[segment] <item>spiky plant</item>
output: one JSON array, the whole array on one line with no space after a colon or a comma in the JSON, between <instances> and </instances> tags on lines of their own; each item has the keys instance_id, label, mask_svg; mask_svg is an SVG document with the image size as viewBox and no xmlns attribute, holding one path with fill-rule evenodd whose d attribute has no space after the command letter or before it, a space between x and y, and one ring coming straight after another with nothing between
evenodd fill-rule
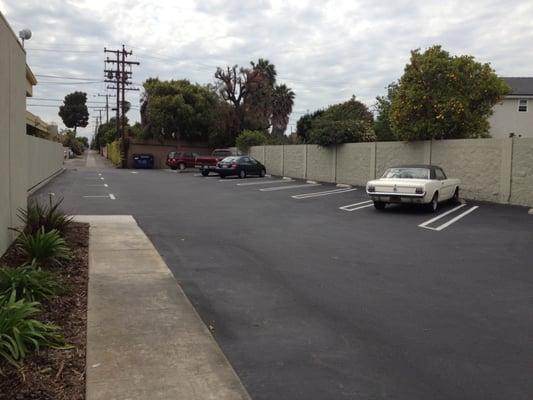
<instances>
[{"instance_id":1,"label":"spiky plant","mask_svg":"<svg viewBox=\"0 0 533 400\"><path fill-rule=\"evenodd\" d=\"M18 240L18 249L25 257L25 261L39 266L60 266L71 259L71 252L65 240L57 230L45 231L43 226L34 234L29 234L23 231Z\"/></svg>"},{"instance_id":2,"label":"spiky plant","mask_svg":"<svg viewBox=\"0 0 533 400\"><path fill-rule=\"evenodd\" d=\"M16 367L20 367L25 357L32 351L39 351L42 347L63 348L67 348L64 337L60 332L60 328L52 324L39 321L31 318L40 311L38 307L39 303L35 302L29 302L24 299L16 300L14 291L9 298L4 297L0 299L0 358L4 359L10 364Z\"/></svg>"},{"instance_id":3,"label":"spiky plant","mask_svg":"<svg viewBox=\"0 0 533 400\"><path fill-rule=\"evenodd\" d=\"M37 201L30 201L25 209L19 209L17 215L18 217L24 225L23 231L27 233L33 234L42 228L48 231L55 229L63 235L72 221L72 217L67 216L60 208L60 206L63 200L62 198L54 202L52 195L50 193L48 205L44 205Z\"/></svg>"},{"instance_id":4,"label":"spiky plant","mask_svg":"<svg viewBox=\"0 0 533 400\"><path fill-rule=\"evenodd\" d=\"M15 293L16 300L23 299L30 301L40 301L63 293L63 288L58 281L56 274L52 272L42 270L34 264L15 268L5 267L0 267L0 296L11 297L11 293Z\"/></svg>"}]
</instances>

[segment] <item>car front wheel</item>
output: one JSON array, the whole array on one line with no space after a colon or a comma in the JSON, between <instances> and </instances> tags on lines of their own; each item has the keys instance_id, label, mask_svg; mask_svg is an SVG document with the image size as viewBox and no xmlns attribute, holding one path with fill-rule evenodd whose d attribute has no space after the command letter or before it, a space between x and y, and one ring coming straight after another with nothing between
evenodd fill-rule
<instances>
[{"instance_id":1,"label":"car front wheel","mask_svg":"<svg viewBox=\"0 0 533 400\"><path fill-rule=\"evenodd\" d=\"M177 166L171 166L170 168L173 170L177 170Z\"/></svg>"},{"instance_id":2,"label":"car front wheel","mask_svg":"<svg viewBox=\"0 0 533 400\"><path fill-rule=\"evenodd\" d=\"M200 173L203 174L201 175L205 177L209 175L209 171L208 170L204 170Z\"/></svg>"},{"instance_id":3,"label":"car front wheel","mask_svg":"<svg viewBox=\"0 0 533 400\"><path fill-rule=\"evenodd\" d=\"M377 201L374 201L374 207L378 210L384 210L386 206L386 203Z\"/></svg>"},{"instance_id":4,"label":"car front wheel","mask_svg":"<svg viewBox=\"0 0 533 400\"><path fill-rule=\"evenodd\" d=\"M246 176L246 171L244 170L240 170L238 177L241 179L245 178Z\"/></svg>"},{"instance_id":5,"label":"car front wheel","mask_svg":"<svg viewBox=\"0 0 533 400\"><path fill-rule=\"evenodd\" d=\"M263 169L261 169L260 173L260 177L264 177L266 175L266 171Z\"/></svg>"}]
</instances>

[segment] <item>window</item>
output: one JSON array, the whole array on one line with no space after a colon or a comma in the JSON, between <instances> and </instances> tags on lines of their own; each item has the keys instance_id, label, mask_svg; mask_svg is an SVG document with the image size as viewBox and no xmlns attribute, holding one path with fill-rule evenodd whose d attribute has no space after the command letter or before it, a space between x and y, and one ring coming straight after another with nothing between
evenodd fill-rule
<instances>
[{"instance_id":1,"label":"window","mask_svg":"<svg viewBox=\"0 0 533 400\"><path fill-rule=\"evenodd\" d=\"M446 178L445 174L444 173L441 169L437 168L435 170L436 179L439 180L445 180Z\"/></svg>"},{"instance_id":2,"label":"window","mask_svg":"<svg viewBox=\"0 0 533 400\"><path fill-rule=\"evenodd\" d=\"M518 107L518 111L521 112L527 112L528 106L528 100L524 99L520 99L519 102Z\"/></svg>"},{"instance_id":3,"label":"window","mask_svg":"<svg viewBox=\"0 0 533 400\"><path fill-rule=\"evenodd\" d=\"M429 169L423 168L415 168L403 167L405 168L399 167L401 168L391 168L387 170L383 176L383 178L390 179L429 179L430 175Z\"/></svg>"}]
</instances>

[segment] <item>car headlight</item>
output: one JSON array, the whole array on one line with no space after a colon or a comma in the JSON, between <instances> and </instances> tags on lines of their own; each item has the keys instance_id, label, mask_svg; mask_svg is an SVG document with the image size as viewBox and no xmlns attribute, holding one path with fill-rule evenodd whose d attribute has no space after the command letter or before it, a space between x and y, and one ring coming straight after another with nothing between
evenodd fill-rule
<instances>
[{"instance_id":1,"label":"car headlight","mask_svg":"<svg viewBox=\"0 0 533 400\"><path fill-rule=\"evenodd\" d=\"M418 187L415 189L415 193L418 194L423 194L424 192L424 191L422 187Z\"/></svg>"},{"instance_id":2,"label":"car headlight","mask_svg":"<svg viewBox=\"0 0 533 400\"><path fill-rule=\"evenodd\" d=\"M375 186L368 186L367 189L368 192L375 192Z\"/></svg>"}]
</instances>

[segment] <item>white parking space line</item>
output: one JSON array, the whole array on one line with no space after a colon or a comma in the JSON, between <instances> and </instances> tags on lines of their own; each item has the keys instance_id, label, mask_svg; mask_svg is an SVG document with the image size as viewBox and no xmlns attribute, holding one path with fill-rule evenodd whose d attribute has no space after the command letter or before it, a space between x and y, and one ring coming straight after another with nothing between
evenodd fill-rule
<instances>
[{"instance_id":1,"label":"white parking space line","mask_svg":"<svg viewBox=\"0 0 533 400\"><path fill-rule=\"evenodd\" d=\"M217 181L219 182L231 182L242 181L242 179L241 179L236 176L237 177L233 177L222 179L222 178ZM258 176L256 177L249 177L243 178L248 181L249 180L257 181L258 180L263 180L264 178Z\"/></svg>"},{"instance_id":2,"label":"white parking space line","mask_svg":"<svg viewBox=\"0 0 533 400\"><path fill-rule=\"evenodd\" d=\"M314 184L303 184L295 185L283 186L266 188L258 189L261 191L274 191L291 189L298 188L311 187L316 186L320 186L320 184L316 183Z\"/></svg>"},{"instance_id":3,"label":"white parking space line","mask_svg":"<svg viewBox=\"0 0 533 400\"><path fill-rule=\"evenodd\" d=\"M241 186L260 185L265 185L277 183L283 183L294 182L294 181L287 179L281 179L283 180L277 179L279 180L265 180L258 182L252 182L242 183L238 183L237 186Z\"/></svg>"},{"instance_id":4,"label":"white parking space line","mask_svg":"<svg viewBox=\"0 0 533 400\"><path fill-rule=\"evenodd\" d=\"M474 206L469 209L453 218L447 222L435 228L427 226L422 226L423 228L438 231L440 231L444 229L463 218L474 211L480 207L478 206Z\"/></svg>"},{"instance_id":5,"label":"white parking space line","mask_svg":"<svg viewBox=\"0 0 533 400\"><path fill-rule=\"evenodd\" d=\"M107 195L86 195L81 197L88 198L109 198L109 196Z\"/></svg>"},{"instance_id":6,"label":"white parking space line","mask_svg":"<svg viewBox=\"0 0 533 400\"><path fill-rule=\"evenodd\" d=\"M108 187L108 184L104 184L104 187Z\"/></svg>"},{"instance_id":7,"label":"white parking space line","mask_svg":"<svg viewBox=\"0 0 533 400\"><path fill-rule=\"evenodd\" d=\"M418 225L420 227L424 228L428 225L448 215L465 206L466 206L466 203L464 203L454 208L435 217Z\"/></svg>"},{"instance_id":8,"label":"white parking space line","mask_svg":"<svg viewBox=\"0 0 533 400\"><path fill-rule=\"evenodd\" d=\"M369 201L365 201L348 205L343 206L339 207L340 210L347 211L349 212L373 206L373 202L374 201L370 200Z\"/></svg>"},{"instance_id":9,"label":"white parking space line","mask_svg":"<svg viewBox=\"0 0 533 400\"><path fill-rule=\"evenodd\" d=\"M109 198L112 200L116 200L116 198L114 194L109 194Z\"/></svg>"},{"instance_id":10,"label":"white parking space line","mask_svg":"<svg viewBox=\"0 0 533 400\"><path fill-rule=\"evenodd\" d=\"M138 174L138 172L136 171L131 171L132 174Z\"/></svg>"},{"instance_id":11,"label":"white parking space line","mask_svg":"<svg viewBox=\"0 0 533 400\"><path fill-rule=\"evenodd\" d=\"M100 180L104 180L104 177L100 177Z\"/></svg>"},{"instance_id":12,"label":"white parking space line","mask_svg":"<svg viewBox=\"0 0 533 400\"><path fill-rule=\"evenodd\" d=\"M341 189L337 189L319 192L308 193L304 194L295 195L291 196L292 198L297 199L305 199L319 197L331 195L344 193L353 191L357 190L356 188L346 189L348 188L343 188Z\"/></svg>"}]
</instances>

